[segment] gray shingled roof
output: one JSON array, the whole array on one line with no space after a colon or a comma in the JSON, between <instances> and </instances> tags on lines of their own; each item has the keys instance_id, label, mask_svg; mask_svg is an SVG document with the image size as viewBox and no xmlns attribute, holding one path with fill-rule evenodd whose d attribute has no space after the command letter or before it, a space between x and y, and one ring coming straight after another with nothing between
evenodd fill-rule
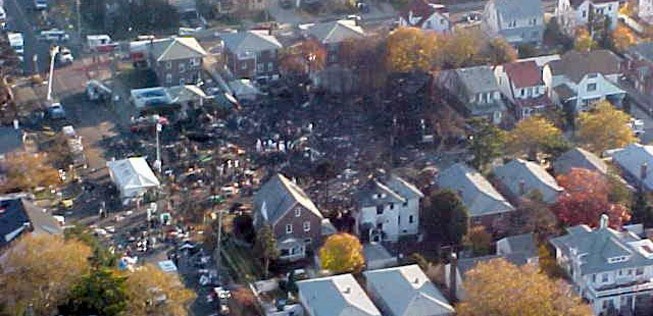
<instances>
[{"instance_id":1,"label":"gray shingled roof","mask_svg":"<svg viewBox=\"0 0 653 316\"><path fill-rule=\"evenodd\" d=\"M298 204L302 206L321 218L323 217L321 213L316 206L300 187L281 174L276 174L261 187L254 197L254 208L257 217L262 218L267 223L274 224L280 218Z\"/></svg>"},{"instance_id":2,"label":"gray shingled roof","mask_svg":"<svg viewBox=\"0 0 653 316\"><path fill-rule=\"evenodd\" d=\"M528 264L528 257L521 253L511 253L513 254L499 255L490 255L478 257L471 258L467 258L459 259L457 263L458 270L462 278L465 279L465 274L476 267L477 264L481 262L487 262L496 259L503 259L515 265L520 266Z\"/></svg>"},{"instance_id":3,"label":"gray shingled roof","mask_svg":"<svg viewBox=\"0 0 653 316\"><path fill-rule=\"evenodd\" d=\"M542 0L489 0L494 2L499 18L504 21L521 20L529 20L535 18L543 18Z\"/></svg>"},{"instance_id":4,"label":"gray shingled roof","mask_svg":"<svg viewBox=\"0 0 653 316\"><path fill-rule=\"evenodd\" d=\"M388 179L374 178L370 179L357 193L357 199L360 207L383 205L390 203L403 203L411 199L419 199L423 197L422 192L413 185L409 183L397 176L392 175L386 178Z\"/></svg>"},{"instance_id":5,"label":"gray shingled roof","mask_svg":"<svg viewBox=\"0 0 653 316\"><path fill-rule=\"evenodd\" d=\"M2 155L22 149L23 143L23 134L21 130L17 130L12 127L0 127L0 155Z\"/></svg>"},{"instance_id":6,"label":"gray shingled roof","mask_svg":"<svg viewBox=\"0 0 653 316\"><path fill-rule=\"evenodd\" d=\"M316 24L308 29L309 34L322 43L327 44L339 43L351 39L362 39L365 35L364 30L359 26L358 26L354 20L338 20L329 22L321 23Z\"/></svg>"},{"instance_id":7,"label":"gray shingled roof","mask_svg":"<svg viewBox=\"0 0 653 316\"><path fill-rule=\"evenodd\" d=\"M563 75L574 82L578 83L585 75L593 73L599 73L603 75L611 75L620 73L620 60L618 56L611 51L607 50L595 50L588 52L570 51L561 56L560 60L550 62L549 64L553 75Z\"/></svg>"},{"instance_id":8,"label":"gray shingled roof","mask_svg":"<svg viewBox=\"0 0 653 316\"><path fill-rule=\"evenodd\" d=\"M195 38L189 37L173 37L169 38L152 41L152 54L157 61L166 61L193 58L201 58L207 55L207 53Z\"/></svg>"},{"instance_id":9,"label":"gray shingled roof","mask_svg":"<svg viewBox=\"0 0 653 316\"><path fill-rule=\"evenodd\" d=\"M282 49L282 45L275 36L267 34L262 31L244 31L246 32L228 33L224 33L219 35L223 42L225 47L234 54L263 52L264 51Z\"/></svg>"},{"instance_id":10,"label":"gray shingled roof","mask_svg":"<svg viewBox=\"0 0 653 316\"><path fill-rule=\"evenodd\" d=\"M513 211L514 207L490 184L490 182L477 171L470 167L462 163L458 163L441 172L436 179L437 185L441 188L450 189L460 195L463 202L468 209L470 216L474 217Z\"/></svg>"},{"instance_id":11,"label":"gray shingled roof","mask_svg":"<svg viewBox=\"0 0 653 316\"><path fill-rule=\"evenodd\" d=\"M517 196L528 195L531 191L535 190L542 194L543 201L547 203L556 203L559 194L563 192L563 188L558 185L556 180L544 168L538 164L533 162L520 159L515 159L504 165L496 167L493 171L496 178L504 187L508 189L513 196ZM525 192L520 192L522 184Z\"/></svg>"},{"instance_id":12,"label":"gray shingled roof","mask_svg":"<svg viewBox=\"0 0 653 316\"><path fill-rule=\"evenodd\" d=\"M471 95L479 94L477 93L500 91L492 68L488 66L476 66L478 67L460 68L455 70L466 90Z\"/></svg>"},{"instance_id":13,"label":"gray shingled roof","mask_svg":"<svg viewBox=\"0 0 653 316\"><path fill-rule=\"evenodd\" d=\"M566 229L568 234L563 236L551 239L551 243L564 254L570 257L574 257L573 252L583 256L580 267L580 271L581 275L585 275L607 271L615 271L619 269L649 266L653 265L653 243L648 239L643 240L636 235L627 231L619 232L607 227L593 230L584 224ZM629 259L624 261L608 263L609 258L621 257L625 255Z\"/></svg>"},{"instance_id":14,"label":"gray shingled roof","mask_svg":"<svg viewBox=\"0 0 653 316\"><path fill-rule=\"evenodd\" d=\"M629 53L638 55L641 58L650 62L653 62L653 42L642 42L633 46L628 49Z\"/></svg>"},{"instance_id":15,"label":"gray shingled roof","mask_svg":"<svg viewBox=\"0 0 653 316\"><path fill-rule=\"evenodd\" d=\"M554 170L556 174L567 174L574 168L580 168L598 172L605 175L608 171L608 166L602 159L590 152L578 147L576 147L566 152L556 159L553 164Z\"/></svg>"},{"instance_id":16,"label":"gray shingled roof","mask_svg":"<svg viewBox=\"0 0 653 316\"><path fill-rule=\"evenodd\" d=\"M300 298L304 304L310 315L317 316L381 316L380 312L351 274L343 274L332 276L306 280L297 282Z\"/></svg>"},{"instance_id":17,"label":"gray shingled roof","mask_svg":"<svg viewBox=\"0 0 653 316\"><path fill-rule=\"evenodd\" d=\"M365 277L368 290L374 291L380 301L391 310L393 315L429 316L450 315L454 313L454 310L447 300L428 278L418 265L412 265L382 269L362 272Z\"/></svg>"},{"instance_id":18,"label":"gray shingled roof","mask_svg":"<svg viewBox=\"0 0 653 316\"><path fill-rule=\"evenodd\" d=\"M514 253L523 254L525 257L530 258L538 257L538 250L534 238L533 233L524 234L506 237L498 242L504 241L508 244L510 253Z\"/></svg>"},{"instance_id":19,"label":"gray shingled roof","mask_svg":"<svg viewBox=\"0 0 653 316\"><path fill-rule=\"evenodd\" d=\"M647 190L653 190L653 146L634 143L622 149L620 149L612 153L612 158L613 162L628 173L631 179L637 180L638 183L631 183L634 185L638 185L641 180L641 175L642 167L645 163L647 165L644 183Z\"/></svg>"}]
</instances>

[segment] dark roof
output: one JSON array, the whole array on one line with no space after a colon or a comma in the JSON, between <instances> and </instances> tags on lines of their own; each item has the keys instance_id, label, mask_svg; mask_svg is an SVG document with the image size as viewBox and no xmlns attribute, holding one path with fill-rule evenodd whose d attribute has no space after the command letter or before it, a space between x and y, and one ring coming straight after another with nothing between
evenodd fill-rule
<instances>
[{"instance_id":1,"label":"dark roof","mask_svg":"<svg viewBox=\"0 0 653 316\"><path fill-rule=\"evenodd\" d=\"M524 254L525 257L529 258L533 258L538 257L538 250L535 241L533 233L527 233L525 234L510 236L503 238L509 246L511 253L517 253Z\"/></svg>"},{"instance_id":2,"label":"dark roof","mask_svg":"<svg viewBox=\"0 0 653 316\"><path fill-rule=\"evenodd\" d=\"M17 150L22 148L23 142L23 134L21 130L17 130L11 127L0 127L0 156Z\"/></svg>"},{"instance_id":3,"label":"dark roof","mask_svg":"<svg viewBox=\"0 0 653 316\"><path fill-rule=\"evenodd\" d=\"M403 203L413 199L419 199L423 197L423 193L413 185L407 182L401 178L394 175L389 176L372 178L361 187L357 194L358 203L360 207L383 205L390 203Z\"/></svg>"},{"instance_id":4,"label":"dark roof","mask_svg":"<svg viewBox=\"0 0 653 316\"><path fill-rule=\"evenodd\" d=\"M552 107L555 105L554 104L547 95L541 95L539 96L534 98L520 99L515 99L514 103L521 108L525 108L546 107Z\"/></svg>"},{"instance_id":5,"label":"dark roof","mask_svg":"<svg viewBox=\"0 0 653 316\"><path fill-rule=\"evenodd\" d=\"M515 87L520 88L536 86L544 84L542 77L542 72L535 61L529 60L531 61L512 62L503 66L505 71L509 78L515 86Z\"/></svg>"},{"instance_id":6,"label":"dark roof","mask_svg":"<svg viewBox=\"0 0 653 316\"><path fill-rule=\"evenodd\" d=\"M564 101L573 98L577 96L575 91L570 88L567 84L561 84L563 85L555 86L554 90L560 99Z\"/></svg>"},{"instance_id":7,"label":"dark roof","mask_svg":"<svg viewBox=\"0 0 653 316\"><path fill-rule=\"evenodd\" d=\"M570 0L570 5L575 8L577 8L586 0ZM619 2L615 0L590 0L591 3L598 4L613 2Z\"/></svg>"},{"instance_id":8,"label":"dark roof","mask_svg":"<svg viewBox=\"0 0 653 316\"><path fill-rule=\"evenodd\" d=\"M620 73L620 61L619 57L609 50L596 50L587 52L570 51L561 56L561 60L553 61L549 64L551 68L553 75L563 75L577 83L587 74L596 73L600 73L603 75L611 75Z\"/></svg>"},{"instance_id":9,"label":"dark roof","mask_svg":"<svg viewBox=\"0 0 653 316\"><path fill-rule=\"evenodd\" d=\"M628 50L630 54L634 54L639 58L646 60L650 62L653 62L653 42L641 42L629 48Z\"/></svg>"},{"instance_id":10,"label":"dark roof","mask_svg":"<svg viewBox=\"0 0 653 316\"><path fill-rule=\"evenodd\" d=\"M494 2L498 17L502 20L507 21L523 19L541 18L543 17L542 0L491 0Z\"/></svg>"},{"instance_id":11,"label":"dark roof","mask_svg":"<svg viewBox=\"0 0 653 316\"><path fill-rule=\"evenodd\" d=\"M4 199L0 198L0 248L4 247L21 235L28 231L32 231L35 233L43 233L61 235L63 232L58 222L50 215L46 213L32 203L24 199L18 198L14 198Z\"/></svg>"},{"instance_id":12,"label":"dark roof","mask_svg":"<svg viewBox=\"0 0 653 316\"><path fill-rule=\"evenodd\" d=\"M409 18L411 11L414 18L415 17L420 17L419 21L410 25L418 27L422 27L425 21L435 13L445 14L449 12L445 5L439 4L432 0L414 0L400 12L400 16L408 22L410 22Z\"/></svg>"},{"instance_id":13,"label":"dark roof","mask_svg":"<svg viewBox=\"0 0 653 316\"><path fill-rule=\"evenodd\" d=\"M254 207L257 217L262 218L264 222L274 224L280 218L298 204L302 206L322 219L322 215L316 206L299 186L281 174L277 174L266 182L255 195L254 200Z\"/></svg>"}]
</instances>

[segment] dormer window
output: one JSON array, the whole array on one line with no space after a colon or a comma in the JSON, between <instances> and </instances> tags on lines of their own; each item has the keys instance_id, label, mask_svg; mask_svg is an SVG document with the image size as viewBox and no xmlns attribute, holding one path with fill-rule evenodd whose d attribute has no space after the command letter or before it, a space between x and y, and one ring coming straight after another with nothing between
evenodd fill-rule
<instances>
[{"instance_id":1,"label":"dormer window","mask_svg":"<svg viewBox=\"0 0 653 316\"><path fill-rule=\"evenodd\" d=\"M627 256L617 256L619 257L614 257L608 258L608 263L612 264L615 263L623 262L628 261L629 257Z\"/></svg>"}]
</instances>

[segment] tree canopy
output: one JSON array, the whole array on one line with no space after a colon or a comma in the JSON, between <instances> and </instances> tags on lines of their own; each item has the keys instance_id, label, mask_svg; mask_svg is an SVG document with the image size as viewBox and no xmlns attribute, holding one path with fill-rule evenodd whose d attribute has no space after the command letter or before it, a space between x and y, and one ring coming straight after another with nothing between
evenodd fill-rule
<instances>
[{"instance_id":1,"label":"tree canopy","mask_svg":"<svg viewBox=\"0 0 653 316\"><path fill-rule=\"evenodd\" d=\"M490 64L495 65L499 65L511 62L517 59L518 55L517 50L509 43L502 37L498 37L490 40L487 44L483 52Z\"/></svg>"},{"instance_id":2,"label":"tree canopy","mask_svg":"<svg viewBox=\"0 0 653 316\"><path fill-rule=\"evenodd\" d=\"M319 253L321 265L323 269L329 270L335 273L360 272L364 266L365 262L362 245L357 237L353 235L345 233L338 233L327 238Z\"/></svg>"},{"instance_id":3,"label":"tree canopy","mask_svg":"<svg viewBox=\"0 0 653 316\"><path fill-rule=\"evenodd\" d=\"M594 40L586 28L585 27L577 29L574 44L574 49L581 52L586 51L590 51L598 47L598 44Z\"/></svg>"},{"instance_id":4,"label":"tree canopy","mask_svg":"<svg viewBox=\"0 0 653 316\"><path fill-rule=\"evenodd\" d=\"M637 141L629 125L631 116L617 109L608 102L604 101L597 104L595 108L591 111L579 114L579 139L592 151L599 154L608 149L620 148Z\"/></svg>"},{"instance_id":5,"label":"tree canopy","mask_svg":"<svg viewBox=\"0 0 653 316\"><path fill-rule=\"evenodd\" d=\"M279 258L280 252L276 245L276 240L271 225L265 225L258 230L256 235L255 250L259 257L263 259L265 264L265 274L267 275L269 269L269 265L270 261Z\"/></svg>"},{"instance_id":6,"label":"tree canopy","mask_svg":"<svg viewBox=\"0 0 653 316\"><path fill-rule=\"evenodd\" d=\"M566 175L561 175L557 177L558 184L566 189L552 209L559 219L564 223L571 226L581 224L586 224L592 226L597 226L601 215L605 214L609 216L611 226L615 227L619 227L630 219L630 214L627 208L620 204L610 203L609 198L610 187L607 179L602 175L597 172L584 169L574 169Z\"/></svg>"},{"instance_id":7,"label":"tree canopy","mask_svg":"<svg viewBox=\"0 0 653 316\"><path fill-rule=\"evenodd\" d=\"M429 71L434 66L436 53L438 48L436 35L431 32L425 32L418 28L408 27L401 27L390 33L387 41L386 62L390 70L396 72Z\"/></svg>"},{"instance_id":8,"label":"tree canopy","mask_svg":"<svg viewBox=\"0 0 653 316\"><path fill-rule=\"evenodd\" d=\"M563 142L562 131L545 118L540 116L532 116L520 121L513 130L509 132L506 141L508 150L513 153L518 154L527 154L531 160L536 160L537 154L548 148L554 147Z\"/></svg>"},{"instance_id":9,"label":"tree canopy","mask_svg":"<svg viewBox=\"0 0 653 316\"><path fill-rule=\"evenodd\" d=\"M467 249L471 250L474 256L481 256L488 255L490 252L492 244L492 235L482 226L475 226L470 228L466 235L464 236L463 241L464 244Z\"/></svg>"},{"instance_id":10,"label":"tree canopy","mask_svg":"<svg viewBox=\"0 0 653 316\"><path fill-rule=\"evenodd\" d=\"M48 315L56 311L57 304L66 298L71 288L89 271L88 258L91 254L91 248L79 241L73 240L66 241L62 238L48 235L38 235L28 234L6 251L6 260L2 265L2 272L0 278L0 300L14 315L22 315L31 303L35 315Z\"/></svg>"},{"instance_id":11,"label":"tree canopy","mask_svg":"<svg viewBox=\"0 0 653 316\"><path fill-rule=\"evenodd\" d=\"M473 158L471 165L478 170L483 170L487 164L496 158L501 157L504 153L506 134L505 132L494 125L483 119L475 119L470 122L470 124L474 130L470 137L469 151L473 154Z\"/></svg>"},{"instance_id":12,"label":"tree canopy","mask_svg":"<svg viewBox=\"0 0 653 316\"><path fill-rule=\"evenodd\" d=\"M577 296L571 293L571 289L561 281L556 282L550 279L544 274L538 271L537 267L530 265L518 267L502 259L495 259L490 261L478 263L476 267L468 272L463 284L467 297L455 308L459 316L484 316L488 315L503 316L556 316L560 315L577 316L593 315L591 309Z\"/></svg>"},{"instance_id":13,"label":"tree canopy","mask_svg":"<svg viewBox=\"0 0 653 316\"><path fill-rule=\"evenodd\" d=\"M195 294L184 286L176 274L172 274L166 273L157 267L151 264L147 264L128 274L125 284L127 293L130 298L128 302L127 309L128 314L137 316L154 315L164 315L177 316L188 315L188 307L191 301L195 298Z\"/></svg>"},{"instance_id":14,"label":"tree canopy","mask_svg":"<svg viewBox=\"0 0 653 316\"><path fill-rule=\"evenodd\" d=\"M439 234L445 242L457 245L461 244L463 236L467 233L468 211L458 195L450 190L441 190L434 192L425 199L420 212L420 221L425 231L429 234Z\"/></svg>"},{"instance_id":15,"label":"tree canopy","mask_svg":"<svg viewBox=\"0 0 653 316\"><path fill-rule=\"evenodd\" d=\"M313 39L309 39L303 41L296 45L285 50L281 54L279 63L281 69L286 73L303 74L320 71L326 66L326 51L319 42Z\"/></svg>"},{"instance_id":16,"label":"tree canopy","mask_svg":"<svg viewBox=\"0 0 653 316\"><path fill-rule=\"evenodd\" d=\"M25 152L15 152L7 155L5 161L7 180L5 184L0 189L1 192L24 191L30 191L37 187L46 187L60 183L59 175L49 162L46 155L42 153L37 154L33 154Z\"/></svg>"}]
</instances>

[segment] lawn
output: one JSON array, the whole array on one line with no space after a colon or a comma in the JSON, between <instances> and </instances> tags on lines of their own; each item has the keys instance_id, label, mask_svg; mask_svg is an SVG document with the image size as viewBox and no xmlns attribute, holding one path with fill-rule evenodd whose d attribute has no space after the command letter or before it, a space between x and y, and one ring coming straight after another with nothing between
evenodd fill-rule
<instances>
[{"instance_id":1,"label":"lawn","mask_svg":"<svg viewBox=\"0 0 653 316\"><path fill-rule=\"evenodd\" d=\"M123 85L129 89L137 89L154 87L158 86L156 78L156 74L151 70L147 69L138 69L131 67L121 70L116 79L120 81Z\"/></svg>"},{"instance_id":2,"label":"lawn","mask_svg":"<svg viewBox=\"0 0 653 316\"><path fill-rule=\"evenodd\" d=\"M240 283L241 282L252 282L250 281L258 280L263 277L264 272L258 259L254 257L251 248L247 248L237 245L230 240L223 243L223 249L222 253L226 262Z\"/></svg>"}]
</instances>

